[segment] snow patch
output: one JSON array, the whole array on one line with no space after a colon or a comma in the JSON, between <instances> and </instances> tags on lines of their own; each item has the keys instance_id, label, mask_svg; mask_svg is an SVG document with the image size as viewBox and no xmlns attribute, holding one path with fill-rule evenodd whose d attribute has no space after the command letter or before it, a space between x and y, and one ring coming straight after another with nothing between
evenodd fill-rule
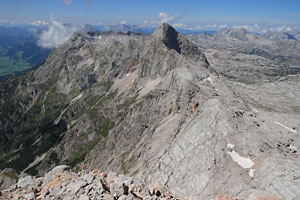
<instances>
[{"instance_id":1,"label":"snow patch","mask_svg":"<svg viewBox=\"0 0 300 200\"><path fill-rule=\"evenodd\" d=\"M288 127L277 121L274 122L274 123L292 132L297 134L296 130L292 130L294 129Z\"/></svg>"},{"instance_id":2,"label":"snow patch","mask_svg":"<svg viewBox=\"0 0 300 200\"><path fill-rule=\"evenodd\" d=\"M71 100L70 104L72 104L83 96L82 92L81 94L80 94Z\"/></svg>"},{"instance_id":3,"label":"snow patch","mask_svg":"<svg viewBox=\"0 0 300 200\"><path fill-rule=\"evenodd\" d=\"M249 176L252 177L254 176L254 173L255 169L250 169L249 172Z\"/></svg>"},{"instance_id":4,"label":"snow patch","mask_svg":"<svg viewBox=\"0 0 300 200\"><path fill-rule=\"evenodd\" d=\"M238 163L241 167L246 168L251 168L254 164L252 160L250 158L246 158L241 156L234 150L230 151L232 152L228 152L226 153L230 154L231 157L234 162Z\"/></svg>"},{"instance_id":5,"label":"snow patch","mask_svg":"<svg viewBox=\"0 0 300 200\"><path fill-rule=\"evenodd\" d=\"M230 144L230 142L227 146L227 148L233 149L235 145L234 144Z\"/></svg>"},{"instance_id":6,"label":"snow patch","mask_svg":"<svg viewBox=\"0 0 300 200\"><path fill-rule=\"evenodd\" d=\"M209 77L207 78L206 78L203 80L212 84L213 82L213 80Z\"/></svg>"},{"instance_id":7,"label":"snow patch","mask_svg":"<svg viewBox=\"0 0 300 200\"><path fill-rule=\"evenodd\" d=\"M291 145L290 144L287 148L294 151L297 151L296 147Z\"/></svg>"}]
</instances>

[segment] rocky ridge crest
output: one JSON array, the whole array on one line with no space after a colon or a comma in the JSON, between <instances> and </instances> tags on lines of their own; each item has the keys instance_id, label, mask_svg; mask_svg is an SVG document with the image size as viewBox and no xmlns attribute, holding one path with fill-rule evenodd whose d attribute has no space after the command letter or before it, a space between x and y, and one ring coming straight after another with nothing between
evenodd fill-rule
<instances>
[{"instance_id":1,"label":"rocky ridge crest","mask_svg":"<svg viewBox=\"0 0 300 200\"><path fill-rule=\"evenodd\" d=\"M17 184L13 185L0 193L0 199L37 200L43 199L46 200L56 200L60 199L65 200L87 200L91 199L96 200L166 200L180 200L176 198L161 185L157 182L154 183L148 186L142 180L114 173L106 173L100 170L88 170L84 167L77 173L73 172L69 166L62 165L56 167L42 177L36 178L31 176L27 176L20 178Z\"/></svg>"}]
</instances>

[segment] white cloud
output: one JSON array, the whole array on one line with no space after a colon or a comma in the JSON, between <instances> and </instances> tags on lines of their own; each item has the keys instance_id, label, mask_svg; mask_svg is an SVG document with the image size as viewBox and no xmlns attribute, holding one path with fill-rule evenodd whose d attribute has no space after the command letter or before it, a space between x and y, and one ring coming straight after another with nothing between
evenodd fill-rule
<instances>
[{"instance_id":1,"label":"white cloud","mask_svg":"<svg viewBox=\"0 0 300 200\"><path fill-rule=\"evenodd\" d=\"M225 24L221 25L213 24L209 24L207 25L198 25L197 24L196 29L201 30L221 30L227 28L233 27L234 28L243 28L251 32L261 32L262 30L262 29L258 24L252 25L246 25L230 26Z\"/></svg>"},{"instance_id":2,"label":"white cloud","mask_svg":"<svg viewBox=\"0 0 300 200\"><path fill-rule=\"evenodd\" d=\"M31 25L36 26L43 26L48 25L48 23L42 20L34 20L31 24Z\"/></svg>"},{"instance_id":3,"label":"white cloud","mask_svg":"<svg viewBox=\"0 0 300 200\"><path fill-rule=\"evenodd\" d=\"M261 32L261 27L257 24L253 25L252 27L252 25L248 25L234 26L234 28L243 28L250 32Z\"/></svg>"},{"instance_id":4,"label":"white cloud","mask_svg":"<svg viewBox=\"0 0 300 200\"><path fill-rule=\"evenodd\" d=\"M291 27L286 25L281 25L283 26L279 26L275 28L273 28L273 31L282 32L289 32L293 30L295 30Z\"/></svg>"},{"instance_id":5,"label":"white cloud","mask_svg":"<svg viewBox=\"0 0 300 200\"><path fill-rule=\"evenodd\" d=\"M176 20L176 16L175 15L171 15L167 13L161 12L160 14L159 12L158 18L160 19L160 23L168 23L174 20L175 18Z\"/></svg>"},{"instance_id":6,"label":"white cloud","mask_svg":"<svg viewBox=\"0 0 300 200\"><path fill-rule=\"evenodd\" d=\"M47 48L53 48L57 47L62 44L69 40L74 32L78 31L82 28L70 25L66 26L61 23L58 21L53 19L53 18L54 17L50 18L50 22L47 23L47 27L43 30L39 36L38 44L42 47Z\"/></svg>"},{"instance_id":7,"label":"white cloud","mask_svg":"<svg viewBox=\"0 0 300 200\"><path fill-rule=\"evenodd\" d=\"M65 5L69 5L72 4L72 0L64 0Z\"/></svg>"},{"instance_id":8,"label":"white cloud","mask_svg":"<svg viewBox=\"0 0 300 200\"><path fill-rule=\"evenodd\" d=\"M255 24L254 27L255 28L259 30L260 28L261 27L257 24Z\"/></svg>"},{"instance_id":9,"label":"white cloud","mask_svg":"<svg viewBox=\"0 0 300 200\"><path fill-rule=\"evenodd\" d=\"M143 26L146 27L149 23L148 19L147 21L146 19L143 23Z\"/></svg>"},{"instance_id":10,"label":"white cloud","mask_svg":"<svg viewBox=\"0 0 300 200\"><path fill-rule=\"evenodd\" d=\"M125 20L123 20L119 23L122 24L127 24L127 21Z\"/></svg>"},{"instance_id":11,"label":"white cloud","mask_svg":"<svg viewBox=\"0 0 300 200\"><path fill-rule=\"evenodd\" d=\"M211 25L200 25L196 26L196 29L203 30L217 30L218 29L218 25L214 24L209 24Z\"/></svg>"},{"instance_id":12,"label":"white cloud","mask_svg":"<svg viewBox=\"0 0 300 200\"><path fill-rule=\"evenodd\" d=\"M225 24L223 25L219 25L218 28L220 29L224 29L228 27L229 26Z\"/></svg>"},{"instance_id":13,"label":"white cloud","mask_svg":"<svg viewBox=\"0 0 300 200\"><path fill-rule=\"evenodd\" d=\"M182 23L176 23L171 25L176 28L185 28L188 26Z\"/></svg>"}]
</instances>

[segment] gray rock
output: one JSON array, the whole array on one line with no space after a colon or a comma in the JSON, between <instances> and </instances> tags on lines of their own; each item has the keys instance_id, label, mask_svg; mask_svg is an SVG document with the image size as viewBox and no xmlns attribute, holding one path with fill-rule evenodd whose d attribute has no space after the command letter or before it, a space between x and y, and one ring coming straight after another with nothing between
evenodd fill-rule
<instances>
[{"instance_id":1,"label":"gray rock","mask_svg":"<svg viewBox=\"0 0 300 200\"><path fill-rule=\"evenodd\" d=\"M31 192L25 195L24 196L25 199L28 200L33 200L37 197L36 196L33 192Z\"/></svg>"},{"instance_id":2,"label":"gray rock","mask_svg":"<svg viewBox=\"0 0 300 200\"><path fill-rule=\"evenodd\" d=\"M14 171L16 170L10 169L4 169L4 170L0 172L0 190L1 192L4 188L5 189L14 184L18 181L18 174Z\"/></svg>"},{"instance_id":3,"label":"gray rock","mask_svg":"<svg viewBox=\"0 0 300 200\"><path fill-rule=\"evenodd\" d=\"M81 194L79 198L79 200L89 200L89 197L87 195Z\"/></svg>"},{"instance_id":4,"label":"gray rock","mask_svg":"<svg viewBox=\"0 0 300 200\"><path fill-rule=\"evenodd\" d=\"M22 188L26 187L30 185L33 185L35 183L33 177L31 176L27 176L23 178L20 178L17 184L18 187Z\"/></svg>"},{"instance_id":5,"label":"gray rock","mask_svg":"<svg viewBox=\"0 0 300 200\"><path fill-rule=\"evenodd\" d=\"M89 191L89 194L102 194L106 192L103 187L100 180L97 180L95 181L91 184L86 187L87 191Z\"/></svg>"},{"instance_id":6,"label":"gray rock","mask_svg":"<svg viewBox=\"0 0 300 200\"><path fill-rule=\"evenodd\" d=\"M76 181L69 183L67 186L67 190L69 196L70 194L70 196L74 195L82 188L88 185L86 181L82 179L78 179L80 180L74 180Z\"/></svg>"},{"instance_id":7,"label":"gray rock","mask_svg":"<svg viewBox=\"0 0 300 200\"><path fill-rule=\"evenodd\" d=\"M89 174L84 174L81 178L85 180L87 183L87 184L91 184L95 178L93 175Z\"/></svg>"},{"instance_id":8,"label":"gray rock","mask_svg":"<svg viewBox=\"0 0 300 200\"><path fill-rule=\"evenodd\" d=\"M43 177L39 178L29 177L25 177L20 179L20 184L29 185L24 183L32 182L31 179L33 180L34 184L29 188L25 186L23 188L19 187L12 187L8 189L3 191L1 198L8 199L12 199L15 197L22 196L27 199L47 199L45 200L59 199L74 200L72 199L86 200L90 199L113 200L117 199L124 200L134 200L145 199L150 193L144 189L149 187L147 187L144 182L136 178L132 178L119 174L111 173L107 176L93 176L93 181L89 185L86 180L88 180L91 174L83 171L81 172L79 178L75 173L71 171L64 171L64 173L55 177L55 179L51 180L51 184L48 184L43 187L36 187L37 183L38 182L43 179ZM111 190L112 191L104 190L102 183L108 181L109 181ZM162 196L166 193L165 189L160 189L162 186L155 185L153 190L160 190ZM122 182L124 187L124 185L131 185L127 189L123 190L119 188ZM155 195L152 195L152 199L156 199ZM122 192L124 194L118 194L118 192ZM171 197L167 199L172 199Z\"/></svg>"},{"instance_id":9,"label":"gray rock","mask_svg":"<svg viewBox=\"0 0 300 200\"><path fill-rule=\"evenodd\" d=\"M104 200L115 200L114 196L110 194L103 194L101 198Z\"/></svg>"},{"instance_id":10,"label":"gray rock","mask_svg":"<svg viewBox=\"0 0 300 200\"><path fill-rule=\"evenodd\" d=\"M113 194L119 197L120 196L124 195L128 195L128 186L131 180L132 179L126 176L114 173L109 173L107 177L109 181L110 186L110 190L111 194Z\"/></svg>"},{"instance_id":11,"label":"gray rock","mask_svg":"<svg viewBox=\"0 0 300 200\"><path fill-rule=\"evenodd\" d=\"M159 198L158 197L154 195L155 196L147 196L143 199L146 200L158 200Z\"/></svg>"},{"instance_id":12,"label":"gray rock","mask_svg":"<svg viewBox=\"0 0 300 200\"><path fill-rule=\"evenodd\" d=\"M118 200L135 200L136 198L131 194L127 195L123 195L118 198Z\"/></svg>"},{"instance_id":13,"label":"gray rock","mask_svg":"<svg viewBox=\"0 0 300 200\"><path fill-rule=\"evenodd\" d=\"M57 173L61 173L65 171L70 171L71 167L70 169L70 166L64 165L60 165L58 166L57 166L51 170L51 171L46 174L49 175L53 175Z\"/></svg>"},{"instance_id":14,"label":"gray rock","mask_svg":"<svg viewBox=\"0 0 300 200\"><path fill-rule=\"evenodd\" d=\"M44 178L43 185L45 185L50 181L53 179L55 174L64 172L65 171L70 171L71 168L69 166L65 165L59 165L61 166L57 166L47 173Z\"/></svg>"}]
</instances>

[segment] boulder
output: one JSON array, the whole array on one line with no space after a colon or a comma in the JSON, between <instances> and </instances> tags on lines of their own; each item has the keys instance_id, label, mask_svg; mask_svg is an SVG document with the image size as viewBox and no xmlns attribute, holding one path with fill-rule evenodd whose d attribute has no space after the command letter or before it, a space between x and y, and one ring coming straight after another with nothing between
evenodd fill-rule
<instances>
[{"instance_id":1,"label":"boulder","mask_svg":"<svg viewBox=\"0 0 300 200\"><path fill-rule=\"evenodd\" d=\"M128 177L123 175L119 175L111 172L111 173L108 174L107 178L109 183L110 193L118 197L122 196L123 195L128 195L128 186L131 181L131 178Z\"/></svg>"},{"instance_id":2,"label":"boulder","mask_svg":"<svg viewBox=\"0 0 300 200\"><path fill-rule=\"evenodd\" d=\"M17 172L16 174L15 170L11 169L7 169L3 170L0 174L0 191L7 188L12 185L16 183L17 182L19 178Z\"/></svg>"},{"instance_id":3,"label":"boulder","mask_svg":"<svg viewBox=\"0 0 300 200\"><path fill-rule=\"evenodd\" d=\"M151 195L155 195L159 197L164 197L168 199L172 198L172 194L171 193L167 191L167 189L158 182L155 182L149 186L149 191Z\"/></svg>"},{"instance_id":4,"label":"boulder","mask_svg":"<svg viewBox=\"0 0 300 200\"><path fill-rule=\"evenodd\" d=\"M23 178L20 178L17 184L18 187L21 188L28 187L26 186L33 185L35 183L33 177L31 176L27 176Z\"/></svg>"},{"instance_id":5,"label":"boulder","mask_svg":"<svg viewBox=\"0 0 300 200\"><path fill-rule=\"evenodd\" d=\"M79 200L89 200L89 197L87 195L83 194L81 196L80 194Z\"/></svg>"},{"instance_id":6,"label":"boulder","mask_svg":"<svg viewBox=\"0 0 300 200\"><path fill-rule=\"evenodd\" d=\"M64 172L65 171L69 171L72 169L69 166L65 165L62 165L58 166L54 168L49 172L45 175L44 180L44 181L43 185L47 184L49 182L53 179L55 174Z\"/></svg>"}]
</instances>

